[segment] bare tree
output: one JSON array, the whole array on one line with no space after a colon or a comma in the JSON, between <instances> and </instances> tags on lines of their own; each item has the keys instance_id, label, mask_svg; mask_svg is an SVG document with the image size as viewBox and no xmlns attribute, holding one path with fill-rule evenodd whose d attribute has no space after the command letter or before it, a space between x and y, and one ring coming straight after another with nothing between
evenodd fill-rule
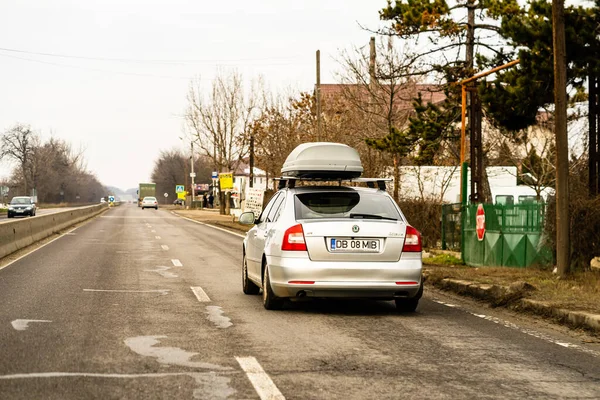
<instances>
[{"instance_id":1,"label":"bare tree","mask_svg":"<svg viewBox=\"0 0 600 400\"><path fill-rule=\"evenodd\" d=\"M234 71L226 75L221 72L213 80L209 96L204 96L198 81L192 83L188 93L188 105L185 115L187 126L190 130L195 142L212 162L215 169L220 172L228 172L235 171L243 158L248 154L249 142L248 132L254 117L256 116L258 99L253 90L246 92L241 75ZM219 187L219 194L221 213L225 213L225 203L222 192Z\"/></svg>"},{"instance_id":2,"label":"bare tree","mask_svg":"<svg viewBox=\"0 0 600 400\"><path fill-rule=\"evenodd\" d=\"M17 124L8 130L2 137L0 147L0 160L7 159L18 164L17 166L23 186L22 191L27 194L32 187L32 173L31 168L34 155L35 149L39 144L40 140L38 135L31 130L30 126L21 124Z\"/></svg>"},{"instance_id":3,"label":"bare tree","mask_svg":"<svg viewBox=\"0 0 600 400\"><path fill-rule=\"evenodd\" d=\"M389 154L392 158L394 180L400 182L399 168L402 163L402 159L410 153L413 142L408 139L405 131L411 114L413 110L412 101L418 94L418 89L415 81L411 79L414 63L404 54L395 48L390 37L389 42L376 45L373 38L368 52L362 49L355 49L354 54L344 53L342 63L345 68L345 73L340 77L344 86L343 97L354 109L363 115L366 125L363 135L363 139L371 147ZM398 202L398 184L394 184L393 198Z\"/></svg>"},{"instance_id":4,"label":"bare tree","mask_svg":"<svg viewBox=\"0 0 600 400\"><path fill-rule=\"evenodd\" d=\"M157 193L166 193L175 194L176 185L182 185L185 181L186 173L189 169L189 155L184 155L180 149L173 149L166 151L161 151L158 159L154 160L154 167L151 176L152 181L156 184ZM194 170L197 174L196 183L210 183L211 179L211 170L210 161L203 156L194 160Z\"/></svg>"}]
</instances>

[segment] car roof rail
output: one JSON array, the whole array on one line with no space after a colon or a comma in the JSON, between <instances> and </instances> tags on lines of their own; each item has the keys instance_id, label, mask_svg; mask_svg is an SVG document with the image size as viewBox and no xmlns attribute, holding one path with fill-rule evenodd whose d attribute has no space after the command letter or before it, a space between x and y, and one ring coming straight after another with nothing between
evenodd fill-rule
<instances>
[{"instance_id":1,"label":"car roof rail","mask_svg":"<svg viewBox=\"0 0 600 400\"><path fill-rule=\"evenodd\" d=\"M286 176L278 177L273 179L278 182L278 190L285 188L294 188L296 185L296 181L300 181L321 182L325 181L329 182L333 181L337 181L341 187L342 182L347 182L366 183L367 187L371 188L375 188L375 184L379 190L386 191L386 182L390 182L394 180L391 178L353 178L347 179L331 177L331 178L322 177L316 178L302 178Z\"/></svg>"}]
</instances>

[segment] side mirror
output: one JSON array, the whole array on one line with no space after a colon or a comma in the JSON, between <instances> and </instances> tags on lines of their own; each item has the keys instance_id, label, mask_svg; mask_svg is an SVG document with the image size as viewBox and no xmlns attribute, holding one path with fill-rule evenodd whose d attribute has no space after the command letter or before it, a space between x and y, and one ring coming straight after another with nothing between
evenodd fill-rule
<instances>
[{"instance_id":1,"label":"side mirror","mask_svg":"<svg viewBox=\"0 0 600 400\"><path fill-rule=\"evenodd\" d=\"M253 225L255 222L255 216L253 212L245 212L241 214L239 219L239 223L246 225Z\"/></svg>"}]
</instances>

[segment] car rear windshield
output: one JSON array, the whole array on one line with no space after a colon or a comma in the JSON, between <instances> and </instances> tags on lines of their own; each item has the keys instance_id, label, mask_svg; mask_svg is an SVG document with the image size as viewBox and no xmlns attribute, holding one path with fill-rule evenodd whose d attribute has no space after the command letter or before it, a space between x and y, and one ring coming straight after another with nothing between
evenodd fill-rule
<instances>
[{"instance_id":1,"label":"car rear windshield","mask_svg":"<svg viewBox=\"0 0 600 400\"><path fill-rule=\"evenodd\" d=\"M156 201L156 198L154 197L145 197L144 200L149 201Z\"/></svg>"},{"instance_id":2,"label":"car rear windshield","mask_svg":"<svg viewBox=\"0 0 600 400\"><path fill-rule=\"evenodd\" d=\"M29 204L31 203L30 198L26 197L23 197L19 198L14 198L11 200L11 204Z\"/></svg>"},{"instance_id":3,"label":"car rear windshield","mask_svg":"<svg viewBox=\"0 0 600 400\"><path fill-rule=\"evenodd\" d=\"M340 192L323 192L301 193L296 195L295 200L295 205L296 219L350 218L355 219L369 219L400 220L401 216L390 198L380 193L361 193L354 191Z\"/></svg>"}]
</instances>

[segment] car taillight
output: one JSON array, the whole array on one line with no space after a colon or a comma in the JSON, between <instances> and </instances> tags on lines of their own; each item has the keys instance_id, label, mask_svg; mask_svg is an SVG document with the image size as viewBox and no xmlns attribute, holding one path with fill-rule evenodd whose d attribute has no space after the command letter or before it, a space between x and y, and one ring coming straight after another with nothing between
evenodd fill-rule
<instances>
[{"instance_id":1,"label":"car taillight","mask_svg":"<svg viewBox=\"0 0 600 400\"><path fill-rule=\"evenodd\" d=\"M307 250L303 231L302 224L297 225L293 226L285 231L282 244L282 250L287 251L305 251Z\"/></svg>"},{"instance_id":2,"label":"car taillight","mask_svg":"<svg viewBox=\"0 0 600 400\"><path fill-rule=\"evenodd\" d=\"M406 231L405 240L402 252L421 252L422 250L421 236L419 232L415 228L411 226L407 226Z\"/></svg>"}]
</instances>

